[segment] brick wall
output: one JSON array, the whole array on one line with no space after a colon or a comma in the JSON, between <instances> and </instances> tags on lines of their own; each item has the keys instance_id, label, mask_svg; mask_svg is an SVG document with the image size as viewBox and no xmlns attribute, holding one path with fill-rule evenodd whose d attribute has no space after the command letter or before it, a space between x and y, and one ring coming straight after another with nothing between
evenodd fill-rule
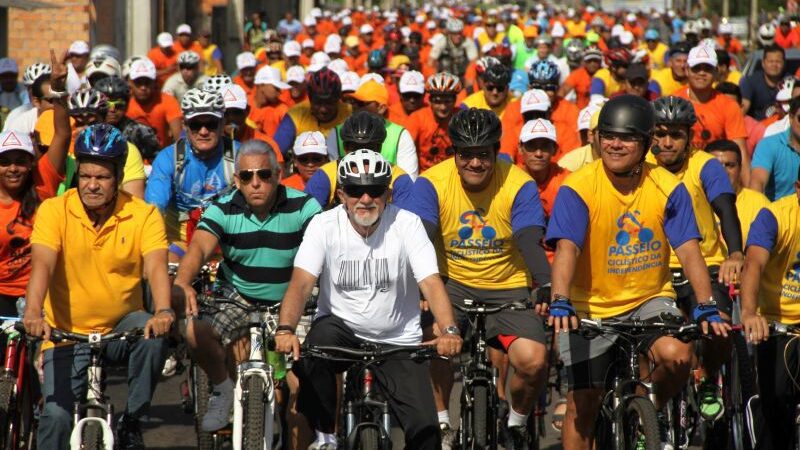
<instances>
[{"instance_id":1,"label":"brick wall","mask_svg":"<svg viewBox=\"0 0 800 450\"><path fill-rule=\"evenodd\" d=\"M49 49L53 48L58 56L67 49L72 41L80 39L89 42L90 1L77 0L48 0L48 3L60 5L58 8L39 9L28 11L16 8L8 8L8 56L16 60L22 72L27 65L37 61L46 62L50 60Z\"/></svg>"}]
</instances>

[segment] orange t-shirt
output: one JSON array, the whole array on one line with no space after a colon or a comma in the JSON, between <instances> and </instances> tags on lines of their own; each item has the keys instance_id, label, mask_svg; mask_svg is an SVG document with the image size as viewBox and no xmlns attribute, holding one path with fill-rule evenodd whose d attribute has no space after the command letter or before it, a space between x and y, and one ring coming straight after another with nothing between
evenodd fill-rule
<instances>
[{"instance_id":1,"label":"orange t-shirt","mask_svg":"<svg viewBox=\"0 0 800 450\"><path fill-rule=\"evenodd\" d=\"M564 180L571 172L559 166L553 161L550 165L550 171L546 180L542 183L537 183L538 192L543 209L545 214L546 220L549 220L557 193ZM552 264L555 252L553 249L545 247L545 252L550 263ZM527 173L527 169L523 163L521 166Z\"/></svg>"},{"instance_id":2,"label":"orange t-shirt","mask_svg":"<svg viewBox=\"0 0 800 450\"><path fill-rule=\"evenodd\" d=\"M260 133L273 137L277 130L280 122L288 111L288 106L282 103L275 105L268 105L258 108L252 110L248 118L255 126L257 135Z\"/></svg>"},{"instance_id":3,"label":"orange t-shirt","mask_svg":"<svg viewBox=\"0 0 800 450\"><path fill-rule=\"evenodd\" d=\"M10 204L0 204L0 223L7 226L0 226L0 295L15 297L24 296L30 276L31 266L31 250L30 237L32 233L35 216L30 220L25 220L19 217L21 202L15 201ZM46 155L39 158L36 169L32 174L37 195L41 201L55 196L59 185L63 181L62 177Z\"/></svg>"},{"instance_id":4,"label":"orange t-shirt","mask_svg":"<svg viewBox=\"0 0 800 450\"><path fill-rule=\"evenodd\" d=\"M245 82L241 75L236 75L232 81L236 84L240 86L245 92L247 96L248 100L248 104L249 104L251 108L255 108L255 98L254 100L255 92L255 84L248 86Z\"/></svg>"},{"instance_id":5,"label":"orange t-shirt","mask_svg":"<svg viewBox=\"0 0 800 450\"><path fill-rule=\"evenodd\" d=\"M189 47L184 47L179 40L175 40L173 44L173 49L176 55L182 52L191 50L197 53L202 59L203 55L203 49L201 45L195 40L190 43Z\"/></svg>"},{"instance_id":6,"label":"orange t-shirt","mask_svg":"<svg viewBox=\"0 0 800 450\"><path fill-rule=\"evenodd\" d=\"M392 103L388 110L388 120L397 124L407 129L410 121L410 115L406 113L401 102L400 101ZM423 105L422 109L428 105Z\"/></svg>"},{"instance_id":7,"label":"orange t-shirt","mask_svg":"<svg viewBox=\"0 0 800 450\"><path fill-rule=\"evenodd\" d=\"M343 58L348 65L350 70L356 72L360 77L367 73L367 53L361 53L357 56L353 56L346 54Z\"/></svg>"},{"instance_id":8,"label":"orange t-shirt","mask_svg":"<svg viewBox=\"0 0 800 450\"><path fill-rule=\"evenodd\" d=\"M163 52L160 47L155 47L148 51L147 58L151 60L158 71L171 67L174 69L156 77L160 89L168 78L177 71L177 62L178 52L173 51L172 55L168 55ZM198 54L202 56L202 51Z\"/></svg>"},{"instance_id":9,"label":"orange t-shirt","mask_svg":"<svg viewBox=\"0 0 800 450\"><path fill-rule=\"evenodd\" d=\"M287 177L282 179L280 182L282 185L293 188L300 191L304 191L305 187L305 183L302 179L299 174L295 173Z\"/></svg>"},{"instance_id":10,"label":"orange t-shirt","mask_svg":"<svg viewBox=\"0 0 800 450\"><path fill-rule=\"evenodd\" d=\"M418 155L419 173L423 173L427 169L436 164L452 156L452 144L448 132L448 123L443 124L437 121L431 108L428 106L412 113L409 117L406 127L415 143ZM454 106L454 113L460 109Z\"/></svg>"},{"instance_id":11,"label":"orange t-shirt","mask_svg":"<svg viewBox=\"0 0 800 450\"><path fill-rule=\"evenodd\" d=\"M710 100L704 103L696 102L689 97L688 86L676 91L673 95L690 100L695 110L697 121L693 127L693 137L692 146L703 150L709 142L720 139L746 139L747 135L744 123L744 117L739 106L736 102L725 95L714 91Z\"/></svg>"},{"instance_id":12,"label":"orange t-shirt","mask_svg":"<svg viewBox=\"0 0 800 450\"><path fill-rule=\"evenodd\" d=\"M585 107L589 104L591 79L592 77L588 72L585 67L579 67L570 73L563 84L569 86L576 91L576 104L579 110Z\"/></svg>"},{"instance_id":13,"label":"orange t-shirt","mask_svg":"<svg viewBox=\"0 0 800 450\"><path fill-rule=\"evenodd\" d=\"M182 118L182 113L179 104L175 98L168 94L159 92L156 99L148 105L142 106L132 95L127 108L126 116L131 119L152 127L156 131L156 135L162 148L167 146L170 143L168 135L169 129L169 122ZM177 135L171 138L176 139Z\"/></svg>"}]
</instances>

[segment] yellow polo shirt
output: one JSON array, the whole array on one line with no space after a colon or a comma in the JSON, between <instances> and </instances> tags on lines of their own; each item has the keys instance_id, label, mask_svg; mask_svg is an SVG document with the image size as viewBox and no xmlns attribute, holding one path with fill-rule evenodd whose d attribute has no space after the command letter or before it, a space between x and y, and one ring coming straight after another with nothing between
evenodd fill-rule
<instances>
[{"instance_id":1,"label":"yellow polo shirt","mask_svg":"<svg viewBox=\"0 0 800 450\"><path fill-rule=\"evenodd\" d=\"M163 219L157 208L124 192L119 192L114 213L99 230L95 230L82 204L77 189L70 189L64 195L46 200L39 207L31 239L32 245L42 245L58 253L56 266L50 281L44 304L46 322L55 328L85 334L92 332L108 333L126 314L143 309L142 285L143 257L152 251L168 249Z\"/></svg>"}]
</instances>

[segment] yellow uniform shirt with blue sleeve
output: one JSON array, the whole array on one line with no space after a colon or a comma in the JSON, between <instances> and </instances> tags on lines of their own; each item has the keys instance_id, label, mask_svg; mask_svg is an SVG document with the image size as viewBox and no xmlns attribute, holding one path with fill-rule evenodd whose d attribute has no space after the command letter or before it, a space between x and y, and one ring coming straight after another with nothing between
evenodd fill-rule
<instances>
[{"instance_id":1,"label":"yellow uniform shirt with blue sleeve","mask_svg":"<svg viewBox=\"0 0 800 450\"><path fill-rule=\"evenodd\" d=\"M545 217L535 182L521 169L503 160L497 160L491 180L488 186L480 192L468 192L463 188L453 157L430 168L417 179L414 186L413 200L409 204L409 209L427 223L438 226L442 239L437 245L437 254L441 275L472 288L492 290L528 287L532 284L530 273L515 243L514 236L518 231L533 226L545 228Z\"/></svg>"},{"instance_id":2,"label":"yellow uniform shirt with blue sleeve","mask_svg":"<svg viewBox=\"0 0 800 450\"><path fill-rule=\"evenodd\" d=\"M288 152L293 146L296 137L302 133L308 131L319 131L326 135L336 126L343 123L351 114L351 106L347 103L340 101L337 104L337 114L331 121L322 123L312 114L310 101L306 100L291 107L281 121L275 133L274 139L286 160Z\"/></svg>"},{"instance_id":3,"label":"yellow uniform shirt with blue sleeve","mask_svg":"<svg viewBox=\"0 0 800 450\"><path fill-rule=\"evenodd\" d=\"M474 108L489 110L493 111L501 120L507 107L511 102L519 101L511 95L508 95L506 99L498 106L494 107L490 106L486 100L483 89L468 96L462 101L461 108L465 109Z\"/></svg>"},{"instance_id":4,"label":"yellow uniform shirt with blue sleeve","mask_svg":"<svg viewBox=\"0 0 800 450\"><path fill-rule=\"evenodd\" d=\"M122 191L118 193L114 212L98 231L84 209L76 189L70 189L64 195L44 201L39 207L31 239L32 245L41 245L58 253L57 260L44 303L45 317L49 325L64 330L84 334L92 332L108 333L128 313L143 310L142 276L144 256L154 251L168 249L163 219L157 208Z\"/></svg>"},{"instance_id":5,"label":"yellow uniform shirt with blue sleeve","mask_svg":"<svg viewBox=\"0 0 800 450\"><path fill-rule=\"evenodd\" d=\"M689 240L700 238L689 193L679 179L664 169L645 162L639 186L630 194L622 194L614 187L605 172L602 160L598 160L569 175L559 189L548 224L546 239L548 245L555 247L559 240L568 239L580 249L570 294L573 304L578 312L593 318L614 317L628 312L655 296L675 298L669 266L670 246L678 247Z\"/></svg>"},{"instance_id":6,"label":"yellow uniform shirt with blue sleeve","mask_svg":"<svg viewBox=\"0 0 800 450\"><path fill-rule=\"evenodd\" d=\"M768 319L787 324L800 324L800 205L796 196L792 195L778 200L761 210L751 225L746 247L756 246L769 250L770 256L761 276L758 301L760 313Z\"/></svg>"},{"instance_id":7,"label":"yellow uniform shirt with blue sleeve","mask_svg":"<svg viewBox=\"0 0 800 450\"><path fill-rule=\"evenodd\" d=\"M338 161L330 161L319 168L308 181L304 189L305 193L310 195L315 198L320 205L326 210L336 205L335 196L335 188L336 186ZM406 203L411 197L414 183L408 174L400 168L396 166L392 166L391 196L390 201L397 206L406 210Z\"/></svg>"},{"instance_id":8,"label":"yellow uniform shirt with blue sleeve","mask_svg":"<svg viewBox=\"0 0 800 450\"><path fill-rule=\"evenodd\" d=\"M667 67L662 69L653 71L651 78L651 85L654 82L658 88L653 91L663 96L674 95L675 92L687 85L687 80L681 81L677 80L673 77L673 73L671 67Z\"/></svg>"},{"instance_id":9,"label":"yellow uniform shirt with blue sleeve","mask_svg":"<svg viewBox=\"0 0 800 450\"><path fill-rule=\"evenodd\" d=\"M622 88L621 84L613 78L608 68L600 68L593 76L590 83L590 95L602 95L607 98L621 90Z\"/></svg>"},{"instance_id":10,"label":"yellow uniform shirt with blue sleeve","mask_svg":"<svg viewBox=\"0 0 800 450\"><path fill-rule=\"evenodd\" d=\"M736 207L742 230L743 242L746 242L749 232L750 226L753 222L762 208L766 207L771 203L763 193L747 188L742 188L736 196Z\"/></svg>"},{"instance_id":11,"label":"yellow uniform shirt with blue sleeve","mask_svg":"<svg viewBox=\"0 0 800 450\"><path fill-rule=\"evenodd\" d=\"M720 230L719 223L711 204L721 195L726 194L734 195L733 187L721 163L712 155L704 151L696 149L691 149L686 156L682 168L673 174L681 180L690 194L697 224L701 237L700 248L707 266L719 265L726 259L727 251ZM680 268L681 264L673 250L670 256L670 268ZM647 161L655 163L656 159L652 153L648 153Z\"/></svg>"}]
</instances>

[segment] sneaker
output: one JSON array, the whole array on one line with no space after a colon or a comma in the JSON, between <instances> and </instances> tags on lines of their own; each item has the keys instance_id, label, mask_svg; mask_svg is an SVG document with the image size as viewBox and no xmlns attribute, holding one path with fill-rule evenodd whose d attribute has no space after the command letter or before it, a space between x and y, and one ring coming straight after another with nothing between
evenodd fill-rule
<instances>
[{"instance_id":1,"label":"sneaker","mask_svg":"<svg viewBox=\"0 0 800 450\"><path fill-rule=\"evenodd\" d=\"M207 411L202 420L201 425L202 430L208 432L216 431L224 427L229 423L230 413L234 399L232 386L231 389L223 391L214 391L209 398Z\"/></svg>"},{"instance_id":2,"label":"sneaker","mask_svg":"<svg viewBox=\"0 0 800 450\"><path fill-rule=\"evenodd\" d=\"M178 367L179 363L175 355L171 354L166 360L162 369L162 376L166 378L174 376L177 372Z\"/></svg>"},{"instance_id":3,"label":"sneaker","mask_svg":"<svg viewBox=\"0 0 800 450\"><path fill-rule=\"evenodd\" d=\"M506 450L527 450L528 446L528 431L526 426L513 426L508 428L508 433L509 439L506 446Z\"/></svg>"},{"instance_id":4,"label":"sneaker","mask_svg":"<svg viewBox=\"0 0 800 450\"><path fill-rule=\"evenodd\" d=\"M449 424L443 423L439 424L441 435L441 446L442 450L453 450L456 438L456 431L451 428Z\"/></svg>"},{"instance_id":5,"label":"sneaker","mask_svg":"<svg viewBox=\"0 0 800 450\"><path fill-rule=\"evenodd\" d=\"M707 380L703 380L698 388L699 408L701 417L708 421L715 421L723 415L724 411L724 406L722 398L720 394L720 390L716 383Z\"/></svg>"},{"instance_id":6,"label":"sneaker","mask_svg":"<svg viewBox=\"0 0 800 450\"><path fill-rule=\"evenodd\" d=\"M114 447L119 450L144 450L145 447L139 421L138 419L132 418L126 415L123 415L118 422L116 431L117 437L117 445Z\"/></svg>"},{"instance_id":7,"label":"sneaker","mask_svg":"<svg viewBox=\"0 0 800 450\"><path fill-rule=\"evenodd\" d=\"M308 450L337 450L337 444L333 443L327 443L313 442L308 448Z\"/></svg>"},{"instance_id":8,"label":"sneaker","mask_svg":"<svg viewBox=\"0 0 800 450\"><path fill-rule=\"evenodd\" d=\"M657 411L657 420L659 428L660 442L660 450L674 450L674 446L672 442L670 435L670 427L668 422L667 417L662 411Z\"/></svg>"}]
</instances>

